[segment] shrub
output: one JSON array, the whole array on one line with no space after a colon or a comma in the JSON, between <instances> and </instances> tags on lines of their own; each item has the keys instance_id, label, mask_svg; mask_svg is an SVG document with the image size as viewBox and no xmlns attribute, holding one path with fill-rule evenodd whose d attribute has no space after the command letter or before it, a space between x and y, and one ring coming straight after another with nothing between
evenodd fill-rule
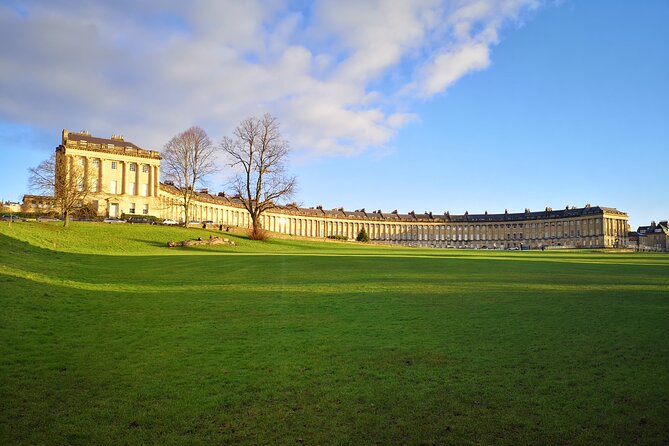
<instances>
[{"instance_id":1,"label":"shrub","mask_svg":"<svg viewBox=\"0 0 669 446\"><path fill-rule=\"evenodd\" d=\"M356 240L360 242L369 242L369 237L364 227L363 226L360 230L360 231L357 236Z\"/></svg>"},{"instance_id":2,"label":"shrub","mask_svg":"<svg viewBox=\"0 0 669 446\"><path fill-rule=\"evenodd\" d=\"M94 208L92 204L87 204L73 211L72 216L76 219L87 219L94 220L99 219L97 212L97 209Z\"/></svg>"},{"instance_id":3,"label":"shrub","mask_svg":"<svg viewBox=\"0 0 669 446\"><path fill-rule=\"evenodd\" d=\"M252 229L249 234L249 240L265 241L269 239L269 235L267 231L260 227L257 227Z\"/></svg>"},{"instance_id":4,"label":"shrub","mask_svg":"<svg viewBox=\"0 0 669 446\"><path fill-rule=\"evenodd\" d=\"M27 218L50 217L58 218L63 216L59 212L53 211L48 212L10 212L16 217ZM8 212L3 212L3 214L11 214Z\"/></svg>"},{"instance_id":5,"label":"shrub","mask_svg":"<svg viewBox=\"0 0 669 446\"><path fill-rule=\"evenodd\" d=\"M348 239L346 236L337 234L338 235L332 235L326 237L329 239L340 240L347 241Z\"/></svg>"}]
</instances>

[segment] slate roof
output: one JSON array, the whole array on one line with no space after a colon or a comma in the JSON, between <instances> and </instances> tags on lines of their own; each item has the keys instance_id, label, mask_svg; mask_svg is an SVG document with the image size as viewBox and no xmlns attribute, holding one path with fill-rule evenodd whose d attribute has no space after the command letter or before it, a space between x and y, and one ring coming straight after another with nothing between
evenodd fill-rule
<instances>
[{"instance_id":1,"label":"slate roof","mask_svg":"<svg viewBox=\"0 0 669 446\"><path fill-rule=\"evenodd\" d=\"M320 207L305 208L294 205L283 205L275 207L279 212L290 215L297 215L332 218L359 220L372 220L392 222L471 222L491 223L496 222L510 222L534 220L546 220L585 216L599 216L605 212L624 216L628 215L614 208L597 206L589 206L581 208L574 208L555 210L548 210L532 212L528 211L520 213L474 214L453 215L449 213L439 214L410 212L406 214L393 213L384 213L380 211L368 212L364 210L347 211L342 208L327 210ZM200 201L243 207L240 197L231 197L223 194L215 195L196 191L195 195ZM176 195L180 192L177 187L168 184L161 183L161 188ZM642 226L638 230L641 234Z\"/></svg>"},{"instance_id":2,"label":"slate roof","mask_svg":"<svg viewBox=\"0 0 669 446\"><path fill-rule=\"evenodd\" d=\"M123 140L102 138L92 136L80 133L69 133L68 140L75 141L86 141L87 143L98 144L105 146L112 144L116 147L120 148L127 147L125 148L142 149L131 142Z\"/></svg>"}]
</instances>

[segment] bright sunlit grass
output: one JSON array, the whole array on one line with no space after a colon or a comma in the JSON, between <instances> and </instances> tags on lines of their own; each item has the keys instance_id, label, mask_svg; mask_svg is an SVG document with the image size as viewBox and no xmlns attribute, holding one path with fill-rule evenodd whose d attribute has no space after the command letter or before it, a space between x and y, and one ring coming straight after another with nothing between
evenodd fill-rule
<instances>
[{"instance_id":1,"label":"bright sunlit grass","mask_svg":"<svg viewBox=\"0 0 669 446\"><path fill-rule=\"evenodd\" d=\"M435 444L452 443L539 444L554 443L599 444L664 443L669 437L669 255L607 252L599 251L519 252L417 249L275 238L266 244L227 234L237 245L168 249L166 241L217 235L215 231L149 226L80 223L66 229L54 224L0 223L0 438L3 444L236 444Z\"/></svg>"}]
</instances>

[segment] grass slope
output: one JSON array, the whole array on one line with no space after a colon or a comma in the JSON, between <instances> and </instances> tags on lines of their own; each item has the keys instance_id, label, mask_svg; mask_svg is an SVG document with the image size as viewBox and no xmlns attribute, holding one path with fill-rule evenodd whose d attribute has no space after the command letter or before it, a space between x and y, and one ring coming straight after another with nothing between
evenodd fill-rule
<instances>
[{"instance_id":1,"label":"grass slope","mask_svg":"<svg viewBox=\"0 0 669 446\"><path fill-rule=\"evenodd\" d=\"M166 241L211 235L214 231L127 225L75 224L68 228L42 223L0 224L0 444L226 444L435 444L452 443L661 444L669 441L669 255L591 252L497 252L411 249L277 239L265 244L232 235L238 245L175 249L164 248Z\"/></svg>"}]
</instances>

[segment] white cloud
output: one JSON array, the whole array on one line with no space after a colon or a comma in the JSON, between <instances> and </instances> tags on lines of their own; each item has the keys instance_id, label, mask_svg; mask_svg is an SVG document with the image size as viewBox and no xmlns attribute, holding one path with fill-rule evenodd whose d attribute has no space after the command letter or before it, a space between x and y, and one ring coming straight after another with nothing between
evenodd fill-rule
<instances>
[{"instance_id":1,"label":"white cloud","mask_svg":"<svg viewBox=\"0 0 669 446\"><path fill-rule=\"evenodd\" d=\"M487 45L479 43L480 44L470 44L446 51L436 56L431 64L425 68L421 91L423 95L430 96L445 90L460 78L471 71L487 68L490 62L489 57L489 49Z\"/></svg>"},{"instance_id":2,"label":"white cloud","mask_svg":"<svg viewBox=\"0 0 669 446\"><path fill-rule=\"evenodd\" d=\"M498 42L499 29L507 22L520 20L524 12L537 6L534 0L381 1L377 0L317 1L306 10L295 10L282 1L223 1L213 0L153 2L88 2L73 0L47 0L0 7L0 119L48 128L88 129L98 134L117 132L148 148L160 148L172 135L195 123L204 126L215 140L227 133L244 117L269 111L278 115L294 147L308 156L354 155L372 147L382 151L405 124L417 118L410 112L411 99L435 96L467 74L490 65L490 48Z\"/></svg>"}]
</instances>

